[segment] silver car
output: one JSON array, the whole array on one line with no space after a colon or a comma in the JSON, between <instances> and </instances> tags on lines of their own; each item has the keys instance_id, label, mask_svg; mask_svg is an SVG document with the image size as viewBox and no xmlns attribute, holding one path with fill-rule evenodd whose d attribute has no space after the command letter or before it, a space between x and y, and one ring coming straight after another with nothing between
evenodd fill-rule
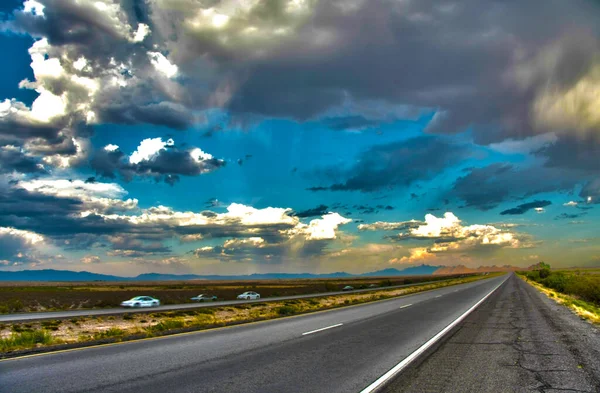
<instances>
[{"instance_id":1,"label":"silver car","mask_svg":"<svg viewBox=\"0 0 600 393\"><path fill-rule=\"evenodd\" d=\"M200 295L193 297L189 300L200 302L209 301L216 301L218 300L217 296L213 296L206 294L200 294Z\"/></svg>"},{"instance_id":2,"label":"silver car","mask_svg":"<svg viewBox=\"0 0 600 393\"><path fill-rule=\"evenodd\" d=\"M237 296L237 299L252 300L256 299L260 299L260 294L251 291L247 291Z\"/></svg>"}]
</instances>

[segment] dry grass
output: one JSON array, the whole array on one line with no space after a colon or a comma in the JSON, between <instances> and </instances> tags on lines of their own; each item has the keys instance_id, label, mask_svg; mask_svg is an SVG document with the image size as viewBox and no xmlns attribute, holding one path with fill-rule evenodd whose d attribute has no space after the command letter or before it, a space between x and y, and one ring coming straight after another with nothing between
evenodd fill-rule
<instances>
[{"instance_id":1,"label":"dry grass","mask_svg":"<svg viewBox=\"0 0 600 393\"><path fill-rule=\"evenodd\" d=\"M366 293L335 295L319 298L298 299L276 302L241 304L237 305L144 314L127 314L120 316L75 318L68 320L62 320L35 322L24 324L14 324L0 325L0 343L7 343L1 347L4 355L14 350L59 344L68 344L99 341L112 342L135 337L140 338L187 330L198 330L249 322L276 318L370 302L483 279L495 275L485 276L478 275L448 280L430 284L393 289L383 289ZM17 334L24 332L35 332L43 330L49 336L44 343L20 343L12 345Z\"/></svg>"},{"instance_id":2,"label":"dry grass","mask_svg":"<svg viewBox=\"0 0 600 393\"><path fill-rule=\"evenodd\" d=\"M600 307L590 302L587 302L575 296L562 293L543 285L530 279L523 275L520 275L522 279L556 302L569 308L582 318L587 320L595 324L600 325Z\"/></svg>"}]
</instances>

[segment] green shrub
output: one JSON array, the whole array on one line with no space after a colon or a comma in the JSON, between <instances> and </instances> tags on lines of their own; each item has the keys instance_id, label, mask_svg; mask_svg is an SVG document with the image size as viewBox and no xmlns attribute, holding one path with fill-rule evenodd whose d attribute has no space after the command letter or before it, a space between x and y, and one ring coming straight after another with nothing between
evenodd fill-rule
<instances>
[{"instance_id":1,"label":"green shrub","mask_svg":"<svg viewBox=\"0 0 600 393\"><path fill-rule=\"evenodd\" d=\"M116 337L120 337L124 335L125 335L125 331L121 329L113 327L101 332L97 332L93 334L93 339L98 340L106 338Z\"/></svg>"},{"instance_id":2,"label":"green shrub","mask_svg":"<svg viewBox=\"0 0 600 393\"><path fill-rule=\"evenodd\" d=\"M157 324L149 327L147 329L152 332L161 332L170 330L175 329L179 329L184 328L185 324L183 320L175 319L165 319Z\"/></svg>"},{"instance_id":3,"label":"green shrub","mask_svg":"<svg viewBox=\"0 0 600 393\"><path fill-rule=\"evenodd\" d=\"M289 306L285 305L287 306L282 306L277 309L277 313L280 315L292 315L296 313L296 308L291 306Z\"/></svg>"},{"instance_id":4,"label":"green shrub","mask_svg":"<svg viewBox=\"0 0 600 393\"><path fill-rule=\"evenodd\" d=\"M543 268L539 270L539 277L542 279L549 277L551 273L551 270L548 268Z\"/></svg>"},{"instance_id":5,"label":"green shrub","mask_svg":"<svg viewBox=\"0 0 600 393\"><path fill-rule=\"evenodd\" d=\"M25 331L17 333L13 333L8 337L4 338L0 338L0 350L3 352L21 348L32 348L39 344L48 345L54 341L50 333L45 330L34 330L30 331Z\"/></svg>"},{"instance_id":6,"label":"green shrub","mask_svg":"<svg viewBox=\"0 0 600 393\"><path fill-rule=\"evenodd\" d=\"M22 325L17 324L13 325L11 330L16 333L32 332L33 330L30 325Z\"/></svg>"},{"instance_id":7,"label":"green shrub","mask_svg":"<svg viewBox=\"0 0 600 393\"><path fill-rule=\"evenodd\" d=\"M41 326L46 329L53 330L58 330L58 327L61 325L62 321L58 320L49 320L47 321L43 321L41 322Z\"/></svg>"},{"instance_id":8,"label":"green shrub","mask_svg":"<svg viewBox=\"0 0 600 393\"><path fill-rule=\"evenodd\" d=\"M544 270L540 270L540 282L547 287L564 293L567 285L573 278L567 276L561 272L552 273L545 277L542 277Z\"/></svg>"},{"instance_id":9,"label":"green shrub","mask_svg":"<svg viewBox=\"0 0 600 393\"><path fill-rule=\"evenodd\" d=\"M583 300L591 302L596 304L600 304L600 277L586 276L578 276L573 278L566 283L564 290L565 293L574 295L579 297Z\"/></svg>"}]
</instances>

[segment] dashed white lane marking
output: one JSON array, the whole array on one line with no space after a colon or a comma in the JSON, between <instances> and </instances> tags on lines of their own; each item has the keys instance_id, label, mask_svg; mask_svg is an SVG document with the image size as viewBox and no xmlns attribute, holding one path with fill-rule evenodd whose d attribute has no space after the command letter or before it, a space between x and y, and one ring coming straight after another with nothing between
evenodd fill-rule
<instances>
[{"instance_id":1,"label":"dashed white lane marking","mask_svg":"<svg viewBox=\"0 0 600 393\"><path fill-rule=\"evenodd\" d=\"M412 306L412 304L406 304L408 305L404 305L398 308L400 308L400 309Z\"/></svg>"},{"instance_id":2,"label":"dashed white lane marking","mask_svg":"<svg viewBox=\"0 0 600 393\"><path fill-rule=\"evenodd\" d=\"M435 296L435 298L439 298L443 296L442 295L439 295Z\"/></svg>"},{"instance_id":3,"label":"dashed white lane marking","mask_svg":"<svg viewBox=\"0 0 600 393\"><path fill-rule=\"evenodd\" d=\"M401 371L419 356L438 341L449 331L464 319L483 302L507 280L505 279L488 293L480 300L445 328L416 350L403 360L383 375L370 385L364 389L359 393L370 393L375 392L387 382Z\"/></svg>"},{"instance_id":4,"label":"dashed white lane marking","mask_svg":"<svg viewBox=\"0 0 600 393\"><path fill-rule=\"evenodd\" d=\"M337 324L322 328L307 332L301 334L304 335L302 336L312 334L318 332L333 328L338 327L343 325L343 323L338 323L340 324Z\"/></svg>"}]
</instances>

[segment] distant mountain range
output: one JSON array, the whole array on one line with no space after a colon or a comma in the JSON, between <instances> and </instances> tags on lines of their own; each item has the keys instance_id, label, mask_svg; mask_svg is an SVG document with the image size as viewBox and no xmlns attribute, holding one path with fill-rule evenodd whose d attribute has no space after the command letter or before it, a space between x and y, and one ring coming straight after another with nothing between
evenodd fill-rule
<instances>
[{"instance_id":1,"label":"distant mountain range","mask_svg":"<svg viewBox=\"0 0 600 393\"><path fill-rule=\"evenodd\" d=\"M393 276L426 275L460 274L484 272L525 270L530 268L520 268L508 265L502 266L481 266L477 268L469 268L463 265L453 266L432 266L423 264L418 266L409 267L402 270L391 268L360 274L353 274L345 272L338 272L323 274L299 273L272 273L241 275L211 275L147 273L132 277L125 277L87 272L83 271L77 272L73 271L48 269L42 270L0 271L0 281L65 282L90 281L163 281L186 280L252 280L275 279L332 278L386 277Z\"/></svg>"},{"instance_id":2,"label":"distant mountain range","mask_svg":"<svg viewBox=\"0 0 600 393\"><path fill-rule=\"evenodd\" d=\"M420 265L399 270L392 268L361 274L352 274L345 272L339 272L324 274L298 273L272 273L241 275L208 275L186 274L171 274L149 273L141 274L135 277L125 277L93 273L84 271L78 272L66 270L56 270L52 269L12 271L0 271L0 281L49 281L64 282L87 281L162 281L185 280L247 280L280 279L325 278L379 277L390 276L425 275L435 274L442 266Z\"/></svg>"},{"instance_id":3,"label":"distant mountain range","mask_svg":"<svg viewBox=\"0 0 600 393\"><path fill-rule=\"evenodd\" d=\"M503 272L523 270L528 270L532 269L535 265L531 266L528 268L516 267L511 265L497 266L481 266L477 268L469 268L463 265L459 265L455 266L447 266L441 267L433 273L434 275L455 274L463 274L485 272Z\"/></svg>"}]
</instances>

